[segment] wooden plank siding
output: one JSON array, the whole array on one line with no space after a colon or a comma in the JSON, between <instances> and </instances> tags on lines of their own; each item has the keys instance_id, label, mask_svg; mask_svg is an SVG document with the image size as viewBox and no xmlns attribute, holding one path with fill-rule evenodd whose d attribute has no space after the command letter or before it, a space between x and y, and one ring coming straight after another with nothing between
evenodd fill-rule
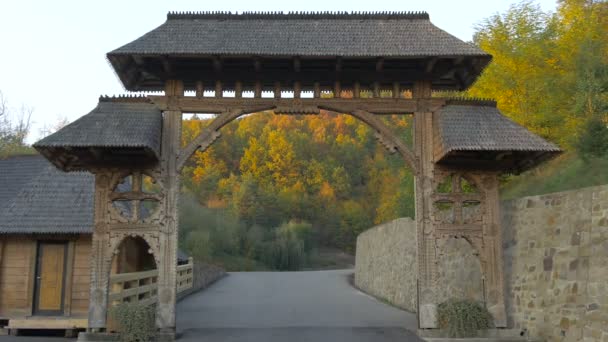
<instances>
[{"instance_id":1,"label":"wooden plank siding","mask_svg":"<svg viewBox=\"0 0 608 342\"><path fill-rule=\"evenodd\" d=\"M74 242L74 259L72 277L72 281L71 316L87 316L88 314L90 282L90 270L91 248L92 241L90 235L82 235Z\"/></svg>"},{"instance_id":2,"label":"wooden plank siding","mask_svg":"<svg viewBox=\"0 0 608 342\"><path fill-rule=\"evenodd\" d=\"M2 238L0 253L0 317L11 318L25 318L32 315L36 250L38 237L32 235L28 236L13 236L7 235ZM70 241L69 248L66 273L66 292L65 296L66 302L64 306L66 316L73 317L86 317L88 312L90 271L91 235L73 236L40 236L39 240L63 240Z\"/></svg>"},{"instance_id":3,"label":"wooden plank siding","mask_svg":"<svg viewBox=\"0 0 608 342\"><path fill-rule=\"evenodd\" d=\"M27 306L32 294L27 292L32 283L33 271L31 268L32 260L35 260L36 242L28 237L4 237L4 243L3 254L1 259L0 272L0 316L7 317L23 317L31 314L31 306Z\"/></svg>"}]
</instances>

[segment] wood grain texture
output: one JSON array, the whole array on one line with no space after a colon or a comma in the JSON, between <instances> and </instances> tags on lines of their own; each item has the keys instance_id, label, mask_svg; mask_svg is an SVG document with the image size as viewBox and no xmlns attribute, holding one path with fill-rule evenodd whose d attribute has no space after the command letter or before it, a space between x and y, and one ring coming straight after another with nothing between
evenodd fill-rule
<instances>
[{"instance_id":1,"label":"wood grain texture","mask_svg":"<svg viewBox=\"0 0 608 342\"><path fill-rule=\"evenodd\" d=\"M40 252L39 261L39 294L37 306L38 310L45 311L57 311L62 310L62 300L64 288L63 280L65 275L65 245L61 244L55 244L41 243L39 251Z\"/></svg>"},{"instance_id":2,"label":"wood grain texture","mask_svg":"<svg viewBox=\"0 0 608 342\"><path fill-rule=\"evenodd\" d=\"M34 242L28 239L20 237L7 237L4 241L2 266L0 269L0 315L9 317L16 316L23 316L31 314L31 310L28 306L28 289L30 273L30 254L35 248Z\"/></svg>"}]
</instances>

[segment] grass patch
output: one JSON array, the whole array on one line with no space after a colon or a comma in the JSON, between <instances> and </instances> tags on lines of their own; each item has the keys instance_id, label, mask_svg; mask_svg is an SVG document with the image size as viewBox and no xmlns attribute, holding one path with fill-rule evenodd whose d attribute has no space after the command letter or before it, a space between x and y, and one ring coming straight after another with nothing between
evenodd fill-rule
<instances>
[{"instance_id":1,"label":"grass patch","mask_svg":"<svg viewBox=\"0 0 608 342\"><path fill-rule=\"evenodd\" d=\"M593 159L586 162L573 152L570 152L560 156L534 169L517 176L511 176L501 189L501 198L505 200L517 198L570 190L599 185L608 184L608 159Z\"/></svg>"}]
</instances>

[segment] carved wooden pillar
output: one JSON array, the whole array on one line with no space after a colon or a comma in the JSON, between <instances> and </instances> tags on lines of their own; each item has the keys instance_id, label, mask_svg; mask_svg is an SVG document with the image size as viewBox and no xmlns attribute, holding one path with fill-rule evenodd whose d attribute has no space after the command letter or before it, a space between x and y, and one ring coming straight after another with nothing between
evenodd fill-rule
<instances>
[{"instance_id":1,"label":"carved wooden pillar","mask_svg":"<svg viewBox=\"0 0 608 342\"><path fill-rule=\"evenodd\" d=\"M4 248L4 241L3 237L0 237L0 270L2 267L3 252ZM0 281L2 281L2 278L0 278Z\"/></svg>"},{"instance_id":2,"label":"carved wooden pillar","mask_svg":"<svg viewBox=\"0 0 608 342\"><path fill-rule=\"evenodd\" d=\"M97 171L95 175L94 210L94 228L92 240L92 244L90 270L90 293L88 319L88 330L91 332L100 332L106 329L106 324L108 297L108 283L109 269L111 262L112 254L110 250L108 227L108 196L111 190L111 176L110 172L104 171Z\"/></svg>"},{"instance_id":3,"label":"carved wooden pillar","mask_svg":"<svg viewBox=\"0 0 608 342\"><path fill-rule=\"evenodd\" d=\"M506 327L507 323L504 293L504 268L502 248L502 233L500 217L500 212L499 185L498 174L490 173L483 177L483 184L486 195L486 211L484 217L482 236L483 246L480 255L485 281L485 290L486 306L494 318L496 327Z\"/></svg>"},{"instance_id":4,"label":"carved wooden pillar","mask_svg":"<svg viewBox=\"0 0 608 342\"><path fill-rule=\"evenodd\" d=\"M161 334L174 335L175 331L176 278L178 230L178 202L180 183L180 177L177 162L180 149L182 112L176 104L176 97L183 95L184 90L182 81L171 80L166 82L165 94L168 98L169 109L163 113L162 145L161 152L161 176L166 197L164 211L165 215L161 222L161 231L159 235L158 294L156 324Z\"/></svg>"},{"instance_id":5,"label":"carved wooden pillar","mask_svg":"<svg viewBox=\"0 0 608 342\"><path fill-rule=\"evenodd\" d=\"M434 167L433 154L433 112L415 112L414 117L414 149L418 164L418 171L415 178L415 199L416 203L415 210L417 233L418 293L418 315L420 328L437 328L436 277L436 260L435 235L433 223L431 219ZM431 81L417 81L412 90L413 99L431 98Z\"/></svg>"}]
</instances>

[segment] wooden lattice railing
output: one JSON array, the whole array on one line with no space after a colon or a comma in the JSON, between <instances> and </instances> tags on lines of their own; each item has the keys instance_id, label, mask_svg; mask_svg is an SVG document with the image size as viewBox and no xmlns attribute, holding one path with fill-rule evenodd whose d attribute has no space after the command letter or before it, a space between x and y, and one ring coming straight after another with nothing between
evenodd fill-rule
<instances>
[{"instance_id":1,"label":"wooden lattice railing","mask_svg":"<svg viewBox=\"0 0 608 342\"><path fill-rule=\"evenodd\" d=\"M130 303L138 303L144 305L152 305L156 303L157 299L157 288L158 270L151 270L149 271L115 274L110 277L110 285L109 302L112 306L127 302ZM176 282L178 294L193 287L193 261L190 257L188 264L177 266L177 273Z\"/></svg>"}]
</instances>

